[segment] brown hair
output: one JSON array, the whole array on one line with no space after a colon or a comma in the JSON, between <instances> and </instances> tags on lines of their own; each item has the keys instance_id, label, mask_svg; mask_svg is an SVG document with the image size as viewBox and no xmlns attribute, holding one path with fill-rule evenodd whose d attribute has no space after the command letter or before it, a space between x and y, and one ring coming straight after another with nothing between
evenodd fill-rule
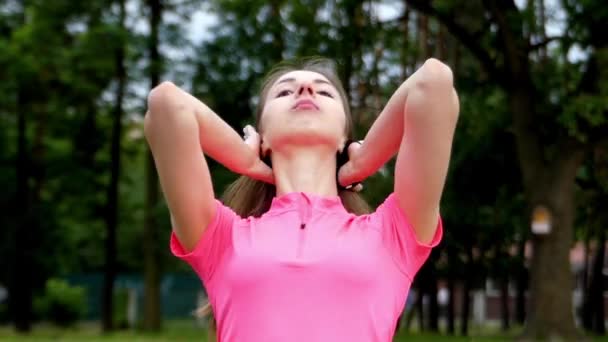
<instances>
[{"instance_id":1,"label":"brown hair","mask_svg":"<svg viewBox=\"0 0 608 342\"><path fill-rule=\"evenodd\" d=\"M273 68L264 79L262 83L255 118L256 131L260 131L261 117L268 92L274 83L283 75L291 71L302 70L316 72L326 77L337 90L341 98L346 116L345 135L348 140L353 139L353 123L350 111L348 98L336 71L335 65L331 60L323 58L308 58L295 61L284 61ZM241 217L260 216L269 210L272 200L276 194L276 189L274 185L255 180L246 176L242 176L227 187L221 199L224 204L232 209ZM360 215L372 212L371 208L358 193L339 187L338 194L346 210L351 213ZM211 313L211 308L209 302L206 305L198 309L195 315L203 317ZM266 163L270 161L265 159Z\"/></svg>"}]
</instances>

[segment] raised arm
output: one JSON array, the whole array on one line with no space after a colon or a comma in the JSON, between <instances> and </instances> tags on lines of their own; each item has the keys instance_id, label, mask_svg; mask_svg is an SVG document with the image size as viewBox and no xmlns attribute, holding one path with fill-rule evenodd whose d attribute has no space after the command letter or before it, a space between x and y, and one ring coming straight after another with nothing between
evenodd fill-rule
<instances>
[{"instance_id":1,"label":"raised arm","mask_svg":"<svg viewBox=\"0 0 608 342\"><path fill-rule=\"evenodd\" d=\"M400 207L412 223L419 241L424 243L432 240L438 223L439 205L448 169L454 132L459 112L459 100L453 85L453 76L449 67L435 59L430 59L396 90L366 135L363 146L357 150L348 169L344 170L341 182L344 185L360 180L372 174L397 153L394 191Z\"/></svg>"},{"instance_id":2,"label":"raised arm","mask_svg":"<svg viewBox=\"0 0 608 342\"><path fill-rule=\"evenodd\" d=\"M208 166L205 160L204 153L208 155L232 171L272 183L272 171L259 160L259 155L250 148L237 133L207 106L186 92L169 82L164 82L153 89L148 96L148 111L145 116L144 125L144 132L152 153L160 180L161 187L170 210L174 231L184 248L192 250L215 215L215 198Z\"/></svg>"},{"instance_id":3,"label":"raised arm","mask_svg":"<svg viewBox=\"0 0 608 342\"><path fill-rule=\"evenodd\" d=\"M448 170L454 132L459 112L459 104L458 97L454 88L452 71L445 65L436 60L429 60L424 65L405 96L404 136L401 140L395 170L395 192L402 209L411 220L420 242L431 242L438 223L440 201Z\"/></svg>"}]
</instances>

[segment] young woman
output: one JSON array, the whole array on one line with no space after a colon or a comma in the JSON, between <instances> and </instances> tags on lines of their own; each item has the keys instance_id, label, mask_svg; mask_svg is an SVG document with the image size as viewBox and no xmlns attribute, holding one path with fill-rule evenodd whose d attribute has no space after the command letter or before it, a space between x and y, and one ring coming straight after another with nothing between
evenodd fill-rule
<instances>
[{"instance_id":1,"label":"young woman","mask_svg":"<svg viewBox=\"0 0 608 342\"><path fill-rule=\"evenodd\" d=\"M152 151L172 220L171 249L173 254L190 264L205 285L216 322L218 341L348 341L352 342L391 341L413 278L442 236L439 204L447 172L459 107L451 70L439 61L430 59L395 91L361 144L349 144L352 126L346 95L332 68L324 61L310 61L299 65L276 68L267 78L260 95L255 127L246 127L244 140L205 104L168 82L160 84L149 95L149 109L145 118L145 134ZM397 158L393 191L373 213L363 200L347 187L370 176L396 154ZM243 177L228 189L223 202L216 200L204 153ZM348 161L341 166L340 157L348 154Z\"/></svg>"}]
</instances>

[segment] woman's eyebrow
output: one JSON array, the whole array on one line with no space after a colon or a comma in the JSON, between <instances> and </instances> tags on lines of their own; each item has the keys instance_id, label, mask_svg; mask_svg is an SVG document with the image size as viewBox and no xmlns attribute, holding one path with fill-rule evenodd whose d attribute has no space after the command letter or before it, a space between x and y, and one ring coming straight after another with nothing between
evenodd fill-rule
<instances>
[{"instance_id":1,"label":"woman's eyebrow","mask_svg":"<svg viewBox=\"0 0 608 342\"><path fill-rule=\"evenodd\" d=\"M285 78L277 82L277 84L296 81L296 79L292 77L287 77L289 78ZM321 79L316 79L312 81L314 82L312 83L323 84L327 84L331 85L331 83L325 80Z\"/></svg>"}]
</instances>

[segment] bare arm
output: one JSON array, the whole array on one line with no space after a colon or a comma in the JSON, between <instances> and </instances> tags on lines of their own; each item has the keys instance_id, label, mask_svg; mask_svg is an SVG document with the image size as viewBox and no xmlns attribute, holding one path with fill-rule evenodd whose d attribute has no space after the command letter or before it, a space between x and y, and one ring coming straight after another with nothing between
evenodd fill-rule
<instances>
[{"instance_id":1,"label":"bare arm","mask_svg":"<svg viewBox=\"0 0 608 342\"><path fill-rule=\"evenodd\" d=\"M261 162L258 155L246 145L238 134L206 105L189 94L169 82L164 82L152 90L148 98L148 109L144 122L144 132L152 153L159 176L162 190L171 213L175 233L185 249L192 250L215 215L214 195L211 178L204 154L208 155L234 172L245 174L264 181L272 182L272 171Z\"/></svg>"},{"instance_id":2,"label":"bare arm","mask_svg":"<svg viewBox=\"0 0 608 342\"><path fill-rule=\"evenodd\" d=\"M357 181L372 174L398 152L395 174L395 193L401 208L411 221L419 241L430 242L435 233L439 212L439 204L447 173L450 158L452 142L459 111L458 97L453 87L453 77L450 68L435 59L430 59L398 88L370 129L365 138L363 146L358 149L352 161L352 168L358 170L359 179L346 179L343 185Z\"/></svg>"}]
</instances>

